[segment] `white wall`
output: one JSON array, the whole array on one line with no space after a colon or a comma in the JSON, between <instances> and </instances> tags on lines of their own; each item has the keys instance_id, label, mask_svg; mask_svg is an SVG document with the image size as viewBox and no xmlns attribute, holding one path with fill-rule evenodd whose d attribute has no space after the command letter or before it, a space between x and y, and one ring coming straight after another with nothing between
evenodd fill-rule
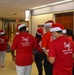
<instances>
[{"instance_id":1,"label":"white wall","mask_svg":"<svg viewBox=\"0 0 74 75\"><path fill-rule=\"evenodd\" d=\"M33 10L32 12L32 16L30 24L30 29L31 33L35 36L35 35L37 28L38 25L43 24L48 20L51 19L55 21L55 19L54 14L58 13L62 12L60 13L67 12L74 11L74 2L69 2L71 3L67 3L54 6L44 8L38 9ZM41 16L41 14L42 14L42 15ZM31 28L32 28L32 29L31 30Z\"/></svg>"},{"instance_id":2,"label":"white wall","mask_svg":"<svg viewBox=\"0 0 74 75\"><path fill-rule=\"evenodd\" d=\"M38 28L38 25L44 25L45 22L51 19L52 20L54 20L54 15L52 14L46 14L42 15L32 16L32 28L31 26L32 30L32 34L35 36L37 28Z\"/></svg>"}]
</instances>

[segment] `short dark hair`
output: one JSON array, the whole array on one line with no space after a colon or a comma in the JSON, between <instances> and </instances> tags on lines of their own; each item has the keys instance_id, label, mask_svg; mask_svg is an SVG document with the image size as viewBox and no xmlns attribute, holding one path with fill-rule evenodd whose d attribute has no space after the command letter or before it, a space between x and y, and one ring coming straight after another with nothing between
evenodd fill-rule
<instances>
[{"instance_id":1,"label":"short dark hair","mask_svg":"<svg viewBox=\"0 0 74 75\"><path fill-rule=\"evenodd\" d=\"M55 31L58 33L62 33L62 31Z\"/></svg>"},{"instance_id":2,"label":"short dark hair","mask_svg":"<svg viewBox=\"0 0 74 75\"><path fill-rule=\"evenodd\" d=\"M19 29L20 32L25 31L26 31L26 26L23 27Z\"/></svg>"},{"instance_id":3,"label":"short dark hair","mask_svg":"<svg viewBox=\"0 0 74 75\"><path fill-rule=\"evenodd\" d=\"M65 30L67 31L67 35L72 36L73 36L73 30L69 29Z\"/></svg>"}]
</instances>

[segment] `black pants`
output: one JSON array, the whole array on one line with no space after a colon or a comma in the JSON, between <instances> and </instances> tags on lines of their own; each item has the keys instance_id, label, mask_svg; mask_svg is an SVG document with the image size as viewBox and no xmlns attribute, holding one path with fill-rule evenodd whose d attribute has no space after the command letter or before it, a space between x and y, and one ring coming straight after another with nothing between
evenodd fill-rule
<instances>
[{"instance_id":1,"label":"black pants","mask_svg":"<svg viewBox=\"0 0 74 75\"><path fill-rule=\"evenodd\" d=\"M43 53L37 52L38 53L34 53L35 62L38 70L38 75L42 75L43 70L42 66L42 62L44 58L43 57Z\"/></svg>"},{"instance_id":2,"label":"black pants","mask_svg":"<svg viewBox=\"0 0 74 75\"><path fill-rule=\"evenodd\" d=\"M53 67L52 64L49 63L46 57L45 56L44 65L45 75L52 75L52 71Z\"/></svg>"}]
</instances>

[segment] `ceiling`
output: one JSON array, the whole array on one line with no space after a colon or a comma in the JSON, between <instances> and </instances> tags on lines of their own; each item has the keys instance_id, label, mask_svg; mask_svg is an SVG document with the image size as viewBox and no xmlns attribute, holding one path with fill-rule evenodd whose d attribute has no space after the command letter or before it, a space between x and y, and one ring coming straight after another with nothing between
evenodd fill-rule
<instances>
[{"instance_id":1,"label":"ceiling","mask_svg":"<svg viewBox=\"0 0 74 75\"><path fill-rule=\"evenodd\" d=\"M52 3L59 1L63 1L61 0L0 0L0 18L9 19L24 19L25 18L24 16L24 12L27 8L28 9L39 6Z\"/></svg>"}]
</instances>

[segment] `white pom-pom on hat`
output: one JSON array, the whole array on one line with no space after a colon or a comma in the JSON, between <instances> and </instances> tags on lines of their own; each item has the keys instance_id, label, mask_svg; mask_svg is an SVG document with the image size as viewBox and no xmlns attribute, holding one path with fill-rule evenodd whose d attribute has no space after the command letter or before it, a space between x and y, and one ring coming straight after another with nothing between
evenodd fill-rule
<instances>
[{"instance_id":1,"label":"white pom-pom on hat","mask_svg":"<svg viewBox=\"0 0 74 75\"><path fill-rule=\"evenodd\" d=\"M61 32L65 34L67 31L65 30L61 30L63 31Z\"/></svg>"}]
</instances>

